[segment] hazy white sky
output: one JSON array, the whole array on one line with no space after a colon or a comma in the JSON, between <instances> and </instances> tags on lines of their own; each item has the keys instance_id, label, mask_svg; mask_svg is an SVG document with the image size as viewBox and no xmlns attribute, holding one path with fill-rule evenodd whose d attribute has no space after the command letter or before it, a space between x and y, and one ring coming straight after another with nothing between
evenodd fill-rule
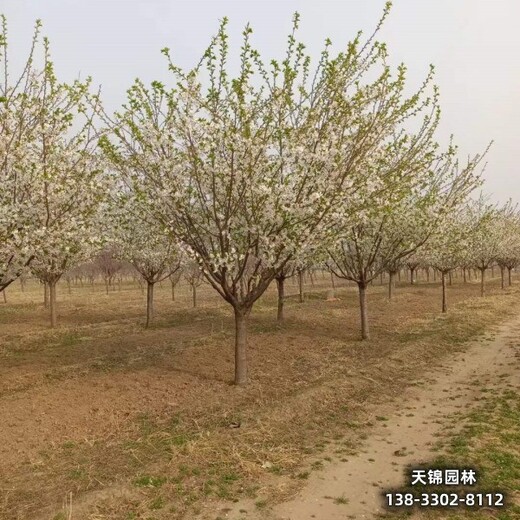
<instances>
[{"instance_id":1,"label":"hazy white sky","mask_svg":"<svg viewBox=\"0 0 520 520\"><path fill-rule=\"evenodd\" d=\"M301 13L301 38L316 57L326 36L339 47L352 38L360 28L367 32L374 28L384 6L384 0L55 0L0 0L0 12L8 17L11 59L14 64L27 52L34 19L41 18L44 23L44 32L51 40L53 58L60 78L66 80L91 74L95 83L101 85L107 108L114 109L124 101L125 91L136 76L147 81L167 78L166 65L159 49L170 46L174 61L183 66L192 66L200 56L223 16L229 16L232 42L238 42L238 36L246 22L251 22L255 32L254 42L266 57L279 56L284 47L294 10ZM394 0L393 10L380 36L387 42L393 62L407 63L411 84L418 85L432 62L436 67L443 113L440 136L443 140L453 133L463 156L483 150L491 139L495 141L488 158L485 189L495 200L504 201L511 197L520 203L520 144L519 140L520 104L520 0Z\"/></svg>"}]
</instances>

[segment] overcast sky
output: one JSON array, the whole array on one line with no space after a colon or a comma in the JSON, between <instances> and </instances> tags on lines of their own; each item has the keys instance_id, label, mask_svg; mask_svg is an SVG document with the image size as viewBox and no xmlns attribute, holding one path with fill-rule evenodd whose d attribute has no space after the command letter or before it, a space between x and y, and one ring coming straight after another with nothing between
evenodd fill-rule
<instances>
[{"instance_id":1,"label":"overcast sky","mask_svg":"<svg viewBox=\"0 0 520 520\"><path fill-rule=\"evenodd\" d=\"M51 39L52 53L60 79L71 80L78 76L92 75L96 84L101 84L105 103L110 110L124 102L125 92L135 77L148 81L167 78L166 65L160 49L166 46L170 48L174 61L183 66L193 66L215 32L222 17L229 16L232 42L236 42L244 24L251 21L254 31L254 43L266 57L278 57L283 50L294 11L301 13L300 38L306 43L312 55L317 56L326 37L330 37L338 49L354 36L357 30L372 31L385 5L383 0L27 0L0 0L0 12L8 17L11 60L15 65L26 54L34 21L40 17L44 23L44 33ZM504 201L511 197L520 203L520 148L519 135L520 113L520 0L394 0L394 6L380 38L387 42L392 61L407 63L411 85L418 85L432 62L437 68L436 82L441 87L442 127L439 137L442 141L453 133L463 156L483 150L491 139L495 141L488 158L485 189L495 200Z\"/></svg>"}]
</instances>

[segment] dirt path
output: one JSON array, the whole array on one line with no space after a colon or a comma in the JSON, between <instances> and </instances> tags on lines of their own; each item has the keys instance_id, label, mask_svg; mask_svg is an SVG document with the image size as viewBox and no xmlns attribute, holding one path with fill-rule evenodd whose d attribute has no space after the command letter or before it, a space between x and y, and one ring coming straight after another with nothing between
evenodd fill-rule
<instances>
[{"instance_id":1,"label":"dirt path","mask_svg":"<svg viewBox=\"0 0 520 520\"><path fill-rule=\"evenodd\" d=\"M333 462L321 471L314 471L299 494L290 501L276 505L271 509L257 509L254 500L242 501L222 509L219 513L220 517L232 520L319 520L374 519L383 509L381 490L403 487L404 483L404 470L407 465L430 460L433 456L431 449L452 415L465 411L473 406L483 386L514 384L520 389L520 317L499 327L493 339L484 339L474 342L464 353L454 356L439 369L432 371L429 379L419 386L411 386L399 400L390 405L374 407L371 411L377 425L372 429L362 451L345 462Z\"/></svg>"}]
</instances>

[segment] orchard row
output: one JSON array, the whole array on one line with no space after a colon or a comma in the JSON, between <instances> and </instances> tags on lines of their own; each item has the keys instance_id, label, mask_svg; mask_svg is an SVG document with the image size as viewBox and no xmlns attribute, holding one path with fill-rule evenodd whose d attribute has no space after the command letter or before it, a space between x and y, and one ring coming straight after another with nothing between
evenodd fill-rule
<instances>
[{"instance_id":1,"label":"orchard row","mask_svg":"<svg viewBox=\"0 0 520 520\"><path fill-rule=\"evenodd\" d=\"M49 287L53 326L55 322L56 284L64 274L94 257L113 256L131 263L148 286L148 322L153 315L153 285L180 270L195 278L203 277L234 310L236 326L235 353L235 380L238 385L247 382L247 321L253 307L272 282L276 282L283 302L284 279L317 266L358 285L362 339L369 338L366 290L371 281L385 271L392 277L404 263L437 269L443 280L457 267L480 269L484 291L484 273L492 264L511 271L520 259L520 220L514 204L497 207L473 195L480 187L484 152L461 162L454 143L441 144L435 140L440 121L439 94L431 67L422 84L409 95L406 66L390 67L386 45L376 39L389 10L389 4L374 34L365 40L360 33L338 53L328 39L315 64L297 37L299 19L296 14L283 58L266 62L253 45L251 27L245 28L235 67L225 19L197 65L188 71L175 64L168 49L162 49L171 78L169 83L135 81L127 91L127 99L117 113L108 113L90 79L65 84L57 79L47 39L41 37L41 23L37 22L30 53L20 76L10 75L6 21L3 17L0 38L0 218L0 291L29 270Z\"/></svg>"}]
</instances>

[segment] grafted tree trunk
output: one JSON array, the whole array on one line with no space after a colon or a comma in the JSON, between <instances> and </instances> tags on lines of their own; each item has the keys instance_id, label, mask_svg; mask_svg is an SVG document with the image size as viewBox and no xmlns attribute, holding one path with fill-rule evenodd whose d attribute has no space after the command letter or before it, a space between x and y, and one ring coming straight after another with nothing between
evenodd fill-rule
<instances>
[{"instance_id":1,"label":"grafted tree trunk","mask_svg":"<svg viewBox=\"0 0 520 520\"><path fill-rule=\"evenodd\" d=\"M154 282L147 281L147 310L146 323L146 327L150 327L149 326L154 316Z\"/></svg>"},{"instance_id":2,"label":"grafted tree trunk","mask_svg":"<svg viewBox=\"0 0 520 520\"><path fill-rule=\"evenodd\" d=\"M447 311L447 304L446 283L446 274L443 270L441 273L442 291L442 313L446 313Z\"/></svg>"},{"instance_id":3,"label":"grafted tree trunk","mask_svg":"<svg viewBox=\"0 0 520 520\"><path fill-rule=\"evenodd\" d=\"M299 303L303 303L305 299L304 286L304 270L299 270L298 273L299 293Z\"/></svg>"},{"instance_id":4,"label":"grafted tree trunk","mask_svg":"<svg viewBox=\"0 0 520 520\"><path fill-rule=\"evenodd\" d=\"M278 297L277 316L277 321L281 323L284 319L284 287L285 277L277 277L276 280Z\"/></svg>"},{"instance_id":5,"label":"grafted tree trunk","mask_svg":"<svg viewBox=\"0 0 520 520\"><path fill-rule=\"evenodd\" d=\"M394 286L395 288L395 271L389 271L388 293L388 299L392 301Z\"/></svg>"},{"instance_id":6,"label":"grafted tree trunk","mask_svg":"<svg viewBox=\"0 0 520 520\"><path fill-rule=\"evenodd\" d=\"M360 307L361 329L361 334L362 340L366 340L370 338L368 317L366 297L366 282L358 282L359 297Z\"/></svg>"},{"instance_id":7,"label":"grafted tree trunk","mask_svg":"<svg viewBox=\"0 0 520 520\"><path fill-rule=\"evenodd\" d=\"M57 319L56 296L56 287L57 281L53 280L48 283L49 289L49 293L50 315L50 320L51 328L55 328L57 324Z\"/></svg>"},{"instance_id":8,"label":"grafted tree trunk","mask_svg":"<svg viewBox=\"0 0 520 520\"><path fill-rule=\"evenodd\" d=\"M170 281L171 289L171 300L175 302L176 292L176 288L177 286L180 282L181 274L180 267L174 271L169 274L168 277Z\"/></svg>"},{"instance_id":9,"label":"grafted tree trunk","mask_svg":"<svg viewBox=\"0 0 520 520\"><path fill-rule=\"evenodd\" d=\"M235 327L236 331L235 338L235 385L243 385L247 383L248 364L247 361L247 325L250 309L236 308L234 309L235 319Z\"/></svg>"}]
</instances>

